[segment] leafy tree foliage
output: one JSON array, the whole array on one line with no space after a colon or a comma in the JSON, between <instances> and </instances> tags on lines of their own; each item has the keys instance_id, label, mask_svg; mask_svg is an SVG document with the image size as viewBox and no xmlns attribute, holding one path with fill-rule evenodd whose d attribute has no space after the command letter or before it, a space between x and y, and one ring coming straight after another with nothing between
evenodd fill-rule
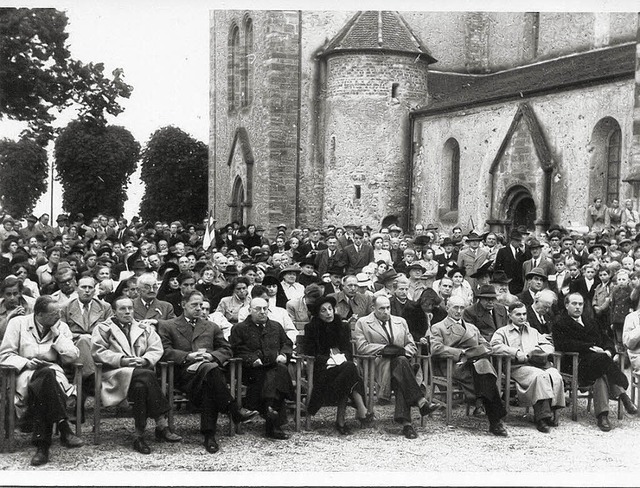
<instances>
[{"instance_id":1,"label":"leafy tree foliage","mask_svg":"<svg viewBox=\"0 0 640 488\"><path fill-rule=\"evenodd\" d=\"M21 218L32 212L37 201L47 188L47 179L49 172L46 150L36 143L27 139L22 139L18 142L4 139L0 143L0 200L5 211L14 217Z\"/></svg>"},{"instance_id":2,"label":"leafy tree foliage","mask_svg":"<svg viewBox=\"0 0 640 488\"><path fill-rule=\"evenodd\" d=\"M22 135L36 140L43 145L53 138L51 123L55 120L54 109L60 110L74 103L79 106L79 118L91 120L97 124L104 124L104 114L118 115L124 110L117 101L121 97L128 98L133 89L122 80L122 69L113 70L113 79L104 76L104 64L85 63L72 59L66 44L68 35L65 31L68 19L64 12L48 8L0 8L0 119L5 118L29 122L29 129Z\"/></svg>"},{"instance_id":3,"label":"leafy tree foliage","mask_svg":"<svg viewBox=\"0 0 640 488\"><path fill-rule=\"evenodd\" d=\"M102 125L87 121L76 120L69 123L55 141L55 159L58 176L63 188L63 207L70 212L82 212L89 218L101 213L116 216L122 215L130 175L135 171L140 154L140 146L131 133L123 127Z\"/></svg>"},{"instance_id":4,"label":"leafy tree foliage","mask_svg":"<svg viewBox=\"0 0 640 488\"><path fill-rule=\"evenodd\" d=\"M145 193L141 202L140 213L143 220L169 220L182 219L188 222L199 222L206 216L208 205L208 147L203 143L196 140L179 128L169 126L157 130L150 138L142 155L142 164L141 177L146 185Z\"/></svg>"}]
</instances>

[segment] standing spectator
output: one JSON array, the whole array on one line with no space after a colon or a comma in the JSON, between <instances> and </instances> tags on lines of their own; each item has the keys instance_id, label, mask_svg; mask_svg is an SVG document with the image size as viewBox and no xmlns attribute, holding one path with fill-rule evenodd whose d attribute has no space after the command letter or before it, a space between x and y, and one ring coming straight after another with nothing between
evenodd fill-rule
<instances>
[{"instance_id":1,"label":"standing spectator","mask_svg":"<svg viewBox=\"0 0 640 488\"><path fill-rule=\"evenodd\" d=\"M593 204L588 206L587 213L587 224L592 232L601 232L605 227L605 221L607 210L607 206L602 204L602 197L596 197Z\"/></svg>"},{"instance_id":2,"label":"standing spectator","mask_svg":"<svg viewBox=\"0 0 640 488\"><path fill-rule=\"evenodd\" d=\"M521 233L517 230L512 230L510 234L510 240L509 245L499 250L497 254L494 266L494 271L502 270L512 280L509 285L509 289L511 293L516 295L522 291L524 285L523 272L523 263L530 258L530 253L526 252L522 245L523 237Z\"/></svg>"}]
</instances>

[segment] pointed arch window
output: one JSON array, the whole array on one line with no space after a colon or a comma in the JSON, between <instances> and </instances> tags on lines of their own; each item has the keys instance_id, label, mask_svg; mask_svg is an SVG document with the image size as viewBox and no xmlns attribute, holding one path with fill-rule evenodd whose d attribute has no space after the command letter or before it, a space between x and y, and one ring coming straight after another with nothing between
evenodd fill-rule
<instances>
[{"instance_id":1,"label":"pointed arch window","mask_svg":"<svg viewBox=\"0 0 640 488\"><path fill-rule=\"evenodd\" d=\"M607 147L606 151L607 157L607 202L611 202L615 199L619 199L620 173L621 147L621 131L619 126L613 129L610 133L607 140Z\"/></svg>"},{"instance_id":2,"label":"pointed arch window","mask_svg":"<svg viewBox=\"0 0 640 488\"><path fill-rule=\"evenodd\" d=\"M248 106L252 103L253 93L253 66L255 54L254 49L254 44L253 23L251 18L246 18L244 24L244 50L242 74L242 106Z\"/></svg>"},{"instance_id":3,"label":"pointed arch window","mask_svg":"<svg viewBox=\"0 0 640 488\"><path fill-rule=\"evenodd\" d=\"M458 210L459 201L460 165L460 150L459 145L456 139L452 138L445 143L445 154L447 155L447 159L445 162L449 167L450 182L449 195L449 210Z\"/></svg>"},{"instance_id":4,"label":"pointed arch window","mask_svg":"<svg viewBox=\"0 0 640 488\"><path fill-rule=\"evenodd\" d=\"M228 72L228 100L229 110L234 110L240 106L241 92L241 86L240 65L241 61L240 42L240 30L238 26L233 24L230 30L228 46L228 64L227 68Z\"/></svg>"}]
</instances>

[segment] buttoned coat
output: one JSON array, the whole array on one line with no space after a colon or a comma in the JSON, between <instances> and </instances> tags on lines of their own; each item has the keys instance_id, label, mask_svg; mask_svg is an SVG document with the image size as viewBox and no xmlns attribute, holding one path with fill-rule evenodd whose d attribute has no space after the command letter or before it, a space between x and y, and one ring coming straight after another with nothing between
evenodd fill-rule
<instances>
[{"instance_id":1,"label":"buttoned coat","mask_svg":"<svg viewBox=\"0 0 640 488\"><path fill-rule=\"evenodd\" d=\"M323 249L316 254L315 259L315 263L318 275L318 276L322 276L323 274L327 273L330 268L334 267L338 267L343 268L346 264L347 259L345 253L340 249L336 250L333 257L329 257L329 249Z\"/></svg>"},{"instance_id":2,"label":"buttoned coat","mask_svg":"<svg viewBox=\"0 0 640 488\"><path fill-rule=\"evenodd\" d=\"M526 306L527 314L527 321L531 327L532 327L542 334L550 335L551 333L552 315L549 313L543 315L544 323L542 323L533 309L531 305Z\"/></svg>"},{"instance_id":3,"label":"buttoned coat","mask_svg":"<svg viewBox=\"0 0 640 488\"><path fill-rule=\"evenodd\" d=\"M278 355L290 356L293 351L293 343L287 336L282 326L278 323L268 319L263 328L256 325L250 315L246 320L235 325L231 331L230 342L234 356L241 358L246 366L251 367L256 360L260 359L264 366L276 365L276 359Z\"/></svg>"},{"instance_id":4,"label":"buttoned coat","mask_svg":"<svg viewBox=\"0 0 640 488\"><path fill-rule=\"evenodd\" d=\"M360 252L357 251L354 244L351 244L343 249L346 257L347 274L353 274L360 273L363 267L374 261L373 246L363 244L360 247Z\"/></svg>"},{"instance_id":5,"label":"buttoned coat","mask_svg":"<svg viewBox=\"0 0 640 488\"><path fill-rule=\"evenodd\" d=\"M372 310L372 299L369 295L356 292L352 300L350 306L349 300L344 291L340 291L340 292L328 295L336 299L336 303L335 312L340 315L341 318L348 320L353 315L357 315L358 318L369 314Z\"/></svg>"},{"instance_id":6,"label":"buttoned coat","mask_svg":"<svg viewBox=\"0 0 640 488\"><path fill-rule=\"evenodd\" d=\"M627 315L624 322L622 339L627 351L633 371L636 373L640 373L640 313L638 310Z\"/></svg>"},{"instance_id":7,"label":"buttoned coat","mask_svg":"<svg viewBox=\"0 0 640 488\"><path fill-rule=\"evenodd\" d=\"M472 288L475 288L476 278L471 278L471 274L475 273L478 269L481 266L488 260L488 252L479 247L475 253L469 246L459 252L457 261L458 267L466 269L466 278Z\"/></svg>"},{"instance_id":8,"label":"buttoned coat","mask_svg":"<svg viewBox=\"0 0 640 488\"><path fill-rule=\"evenodd\" d=\"M35 371L25 368L30 359L37 358L54 364L49 367L55 371L56 379L67 397L76 394L75 386L70 384L65 375L61 365L73 363L78 357L79 353L77 347L73 344L72 335L67 325L63 322L58 321L59 335L55 338L50 330L41 340L36 327L34 314L29 314L12 318L9 322L0 349L0 364L12 366L18 370L16 386L16 412L19 417L24 415L29 382Z\"/></svg>"},{"instance_id":9,"label":"buttoned coat","mask_svg":"<svg viewBox=\"0 0 640 488\"><path fill-rule=\"evenodd\" d=\"M516 390L520 404L524 406L532 406L540 400L551 400L551 407L565 407L565 401L563 381L560 373L548 363L543 368L528 364L514 362L511 367L511 376L516 383ZM518 351L526 355L536 350L546 354L551 354L555 351L552 343L543 335L526 323L521 330L512 323L498 329L493 335L491 343L494 352L500 354L509 354L514 360Z\"/></svg>"},{"instance_id":10,"label":"buttoned coat","mask_svg":"<svg viewBox=\"0 0 640 488\"><path fill-rule=\"evenodd\" d=\"M97 298L92 298L89 314L88 324L84 325L82 305L77 297L66 305L62 310L61 318L69 327L75 341L81 335L86 334L90 335L97 324L105 321L113 315L112 307L107 303Z\"/></svg>"},{"instance_id":11,"label":"buttoned coat","mask_svg":"<svg viewBox=\"0 0 640 488\"><path fill-rule=\"evenodd\" d=\"M513 294L517 294L521 292L524 286L523 269L523 263L527 260L531 258L530 253L527 249L518 257L514 256L511 245L507 245L498 251L494 265L494 271L502 270L512 280L509 284L509 291Z\"/></svg>"},{"instance_id":12,"label":"buttoned coat","mask_svg":"<svg viewBox=\"0 0 640 488\"><path fill-rule=\"evenodd\" d=\"M448 316L443 320L432 325L428 334L430 341L430 350L432 355L437 358L452 358L457 362L464 351L469 348L481 344L490 345L475 325L462 320L462 326L457 325L455 320ZM497 377L497 373L488 359L482 358L471 362L470 367L468 362L454 365L453 378L463 390L467 401L475 400L475 389L471 367L475 369L478 374L490 374ZM446 365L444 361L436 361L434 365L435 373L439 375L446 374Z\"/></svg>"},{"instance_id":13,"label":"buttoned coat","mask_svg":"<svg viewBox=\"0 0 640 488\"><path fill-rule=\"evenodd\" d=\"M463 320L469 322L477 327L483 337L489 342L495 331L501 327L505 326L508 322L508 316L506 307L495 302L492 316L490 311L486 310L478 303L477 303L465 309L463 313Z\"/></svg>"},{"instance_id":14,"label":"buttoned coat","mask_svg":"<svg viewBox=\"0 0 640 488\"><path fill-rule=\"evenodd\" d=\"M121 360L126 357L138 357L146 359L149 363L146 367L153 369L162 356L163 350L161 341L153 326L143 324L135 320L131 325L128 339L123 330L115 323L112 317L105 321L97 324L92 333L92 347L91 351L94 362L103 364L103 370L101 394L101 400L106 407L116 405L126 399L131 381L134 367L121 367Z\"/></svg>"},{"instance_id":15,"label":"buttoned coat","mask_svg":"<svg viewBox=\"0 0 640 488\"><path fill-rule=\"evenodd\" d=\"M145 307L144 303L140 297L133 300L134 312L134 319L139 321L148 319L165 320L175 318L175 313L173 307L170 303L154 298L148 309Z\"/></svg>"},{"instance_id":16,"label":"buttoned coat","mask_svg":"<svg viewBox=\"0 0 640 488\"><path fill-rule=\"evenodd\" d=\"M536 267L543 269L547 276L555 273L555 267L553 261L541 255L539 258L539 262ZM526 275L534 268L533 263L533 257L523 263L523 274L522 279L526 281Z\"/></svg>"},{"instance_id":17,"label":"buttoned coat","mask_svg":"<svg viewBox=\"0 0 640 488\"><path fill-rule=\"evenodd\" d=\"M391 315L390 320L393 341L390 342L388 337L379 320L375 316L374 312L359 318L355 325L354 338L358 354L375 356L376 382L379 386L379 398L389 399L391 395L391 359L379 356L386 345L393 344L404 348L406 357L412 358L417 352L417 348L413 338L410 334L406 319Z\"/></svg>"},{"instance_id":18,"label":"buttoned coat","mask_svg":"<svg viewBox=\"0 0 640 488\"><path fill-rule=\"evenodd\" d=\"M163 360L172 361L179 365L185 363L188 354L203 348L222 366L227 364L232 355L231 347L219 326L208 320L198 318L194 328L183 315L167 321L159 322L159 333L164 350Z\"/></svg>"}]
</instances>

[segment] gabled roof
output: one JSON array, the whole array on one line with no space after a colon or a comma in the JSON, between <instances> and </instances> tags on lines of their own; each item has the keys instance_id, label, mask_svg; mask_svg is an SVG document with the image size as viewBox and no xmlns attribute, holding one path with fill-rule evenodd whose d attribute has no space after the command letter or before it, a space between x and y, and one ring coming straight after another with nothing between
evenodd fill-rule
<instances>
[{"instance_id":1,"label":"gabled roof","mask_svg":"<svg viewBox=\"0 0 640 488\"><path fill-rule=\"evenodd\" d=\"M420 55L429 63L437 62L418 38L398 12L386 11L359 11L345 26L326 46L318 55L323 56L337 52L360 51L389 52L399 52Z\"/></svg>"},{"instance_id":2,"label":"gabled roof","mask_svg":"<svg viewBox=\"0 0 640 488\"><path fill-rule=\"evenodd\" d=\"M491 103L495 103L585 86L609 82L621 79L633 78L635 74L636 43L628 43L574 54L489 74L473 75L430 71L428 80L430 100L429 104L412 112L412 116L453 111Z\"/></svg>"}]
</instances>

